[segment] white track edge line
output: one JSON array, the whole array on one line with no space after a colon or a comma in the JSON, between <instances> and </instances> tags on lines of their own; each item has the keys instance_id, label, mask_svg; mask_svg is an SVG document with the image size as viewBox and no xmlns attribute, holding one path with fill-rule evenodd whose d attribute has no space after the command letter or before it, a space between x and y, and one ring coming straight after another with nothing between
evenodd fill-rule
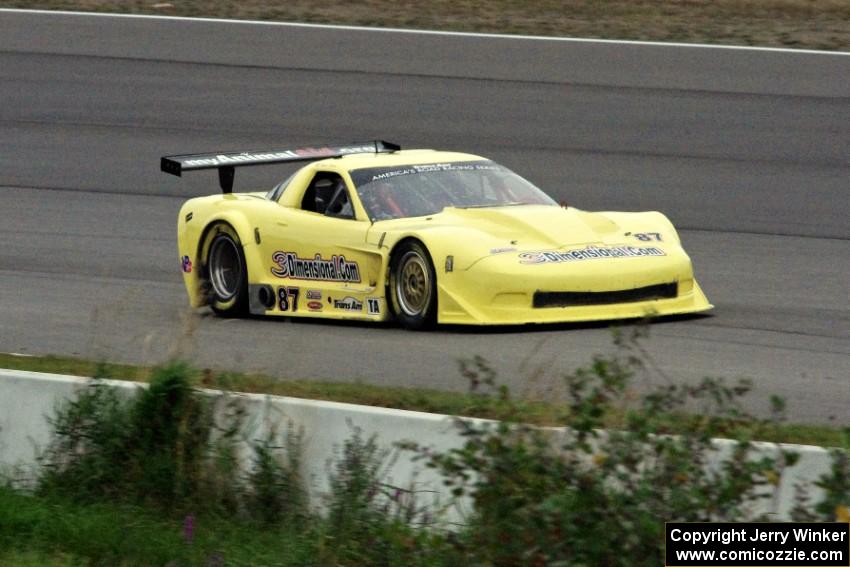
<instances>
[{"instance_id":1,"label":"white track edge line","mask_svg":"<svg viewBox=\"0 0 850 567\"><path fill-rule=\"evenodd\" d=\"M404 28L390 28L343 25L232 19L141 14L128 14L97 12L0 8L0 13L36 14L158 20L272 26L344 30L349 31L394 33L513 40L522 40L642 46L657 47L696 48L817 55L850 56L850 52L735 45L723 45L692 43L647 41L524 35L410 29Z\"/></svg>"}]
</instances>

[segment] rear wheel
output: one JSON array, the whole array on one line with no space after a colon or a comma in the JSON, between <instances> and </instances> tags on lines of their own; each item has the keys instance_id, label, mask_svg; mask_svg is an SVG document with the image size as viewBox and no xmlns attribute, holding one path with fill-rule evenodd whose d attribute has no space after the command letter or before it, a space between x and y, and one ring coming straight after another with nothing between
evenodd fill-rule
<instances>
[{"instance_id":1,"label":"rear wheel","mask_svg":"<svg viewBox=\"0 0 850 567\"><path fill-rule=\"evenodd\" d=\"M203 271L208 289L208 302L212 309L221 316L238 316L246 313L248 301L248 283L246 263L238 235L228 224L217 224L209 231L205 247L206 252Z\"/></svg>"},{"instance_id":2,"label":"rear wheel","mask_svg":"<svg viewBox=\"0 0 850 567\"><path fill-rule=\"evenodd\" d=\"M420 243L413 241L401 243L394 253L390 271L389 295L394 315L401 325L409 329L417 330L430 328L435 324L437 308L436 285L436 275L428 252Z\"/></svg>"}]
</instances>

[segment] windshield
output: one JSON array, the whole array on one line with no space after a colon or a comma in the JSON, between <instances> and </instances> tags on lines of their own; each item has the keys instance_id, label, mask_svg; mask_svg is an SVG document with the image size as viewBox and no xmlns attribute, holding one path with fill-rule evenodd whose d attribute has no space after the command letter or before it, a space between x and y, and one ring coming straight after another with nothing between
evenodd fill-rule
<instances>
[{"instance_id":1,"label":"windshield","mask_svg":"<svg viewBox=\"0 0 850 567\"><path fill-rule=\"evenodd\" d=\"M467 162L441 163L361 169L350 172L362 203L373 221L429 215L442 211L446 207L470 208L475 207L493 207L519 205L557 205L547 194L513 172L489 160Z\"/></svg>"}]
</instances>

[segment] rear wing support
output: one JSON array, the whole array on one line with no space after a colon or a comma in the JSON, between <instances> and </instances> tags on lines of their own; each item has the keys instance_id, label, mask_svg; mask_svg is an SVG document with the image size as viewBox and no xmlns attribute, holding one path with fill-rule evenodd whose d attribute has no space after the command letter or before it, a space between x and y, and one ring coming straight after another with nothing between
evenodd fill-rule
<instances>
[{"instance_id":1,"label":"rear wing support","mask_svg":"<svg viewBox=\"0 0 850 567\"><path fill-rule=\"evenodd\" d=\"M218 174L220 186L224 194L232 193L235 176L235 167L231 166L223 166L218 168Z\"/></svg>"},{"instance_id":2,"label":"rear wing support","mask_svg":"<svg viewBox=\"0 0 850 567\"><path fill-rule=\"evenodd\" d=\"M282 150L266 150L166 156L161 158L161 171L181 177L183 172L206 169L217 169L222 192L227 194L232 192L236 167L281 163L315 161L330 158L336 158L355 153L391 153L402 149L399 145L387 141L377 140L372 142L354 143L347 145L312 147Z\"/></svg>"}]
</instances>

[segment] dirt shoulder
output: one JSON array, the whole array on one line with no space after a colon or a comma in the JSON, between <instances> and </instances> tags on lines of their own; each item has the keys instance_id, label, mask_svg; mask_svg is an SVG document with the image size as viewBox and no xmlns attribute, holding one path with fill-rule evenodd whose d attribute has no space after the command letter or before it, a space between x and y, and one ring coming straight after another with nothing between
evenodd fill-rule
<instances>
[{"instance_id":1,"label":"dirt shoulder","mask_svg":"<svg viewBox=\"0 0 850 567\"><path fill-rule=\"evenodd\" d=\"M90 0L25 0L21 1L0 1L0 7L86 11L265 20L370 26L594 38L743 45L850 51L850 0L604 0L429 0L425 2L406 0L364 0L357 2L338 0L237 1L159 0L140 1Z\"/></svg>"}]
</instances>

